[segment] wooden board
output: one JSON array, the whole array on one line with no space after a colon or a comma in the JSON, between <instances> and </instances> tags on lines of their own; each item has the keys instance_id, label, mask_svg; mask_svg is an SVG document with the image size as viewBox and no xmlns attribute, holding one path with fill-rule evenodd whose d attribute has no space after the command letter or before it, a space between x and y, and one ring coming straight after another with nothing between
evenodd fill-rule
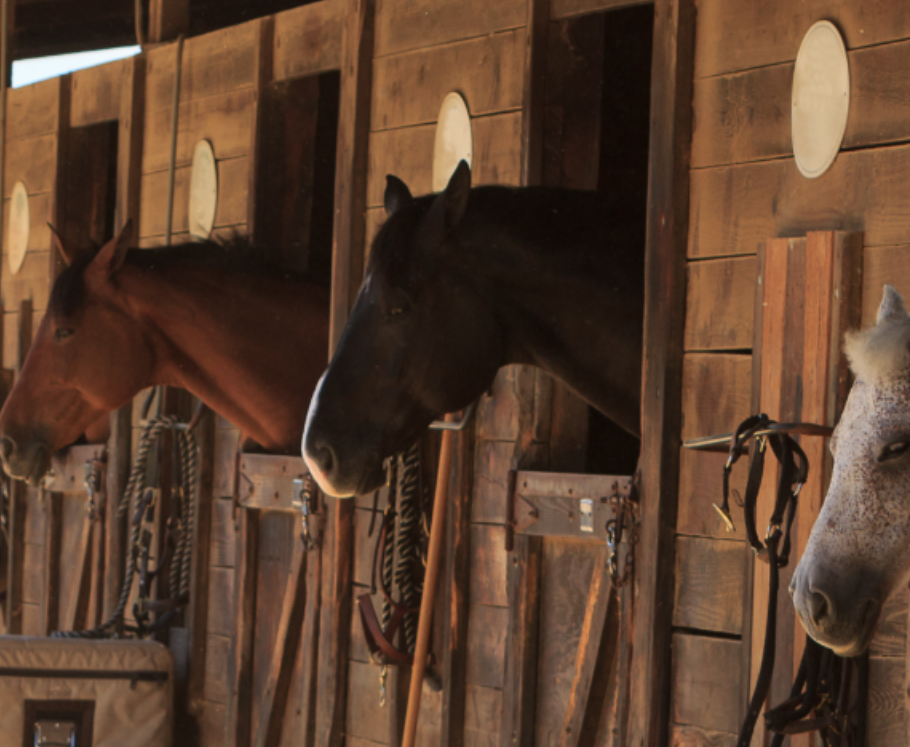
<instances>
[{"instance_id":1,"label":"wooden board","mask_svg":"<svg viewBox=\"0 0 910 747\"><path fill-rule=\"evenodd\" d=\"M478 685L484 687L502 689L504 680L505 651L509 616L509 609L502 607L494 607L471 604L469 614L466 647L466 680L469 685Z\"/></svg>"},{"instance_id":2,"label":"wooden board","mask_svg":"<svg viewBox=\"0 0 910 747\"><path fill-rule=\"evenodd\" d=\"M694 727L673 725L671 729L670 743L671 747L735 747L738 738L737 734L729 733L715 732Z\"/></svg>"},{"instance_id":3,"label":"wooden board","mask_svg":"<svg viewBox=\"0 0 910 747\"><path fill-rule=\"evenodd\" d=\"M183 50L180 99L181 103L240 89L254 87L260 20L256 20L187 39ZM176 44L171 43L150 50L146 55L147 65L146 107L148 111L171 108L176 57Z\"/></svg>"},{"instance_id":4,"label":"wooden board","mask_svg":"<svg viewBox=\"0 0 910 747\"><path fill-rule=\"evenodd\" d=\"M684 345L687 351L721 350L751 349L753 336L753 312L757 266L753 257L738 257L687 263L687 302Z\"/></svg>"},{"instance_id":5,"label":"wooden board","mask_svg":"<svg viewBox=\"0 0 910 747\"><path fill-rule=\"evenodd\" d=\"M690 629L739 635L742 631L747 548L744 542L701 538L677 537L676 590L673 613L673 626Z\"/></svg>"},{"instance_id":6,"label":"wooden board","mask_svg":"<svg viewBox=\"0 0 910 747\"><path fill-rule=\"evenodd\" d=\"M554 20L580 16L632 6L650 4L645 0L550 0L550 18Z\"/></svg>"},{"instance_id":7,"label":"wooden board","mask_svg":"<svg viewBox=\"0 0 910 747\"><path fill-rule=\"evenodd\" d=\"M731 475L731 498L730 507L735 527L735 532L728 532L726 524L711 504L721 505L723 496L722 489L723 467L728 455L721 453L699 452L682 448L680 459L679 502L677 528L678 535L706 536L725 539L745 539L745 528L741 509L736 499L737 494L740 498L744 495L749 466L742 459L734 466Z\"/></svg>"},{"instance_id":8,"label":"wooden board","mask_svg":"<svg viewBox=\"0 0 910 747\"><path fill-rule=\"evenodd\" d=\"M738 733L745 710L740 688L730 686L730 682L738 682L741 672L741 654L742 642L677 633L673 635L673 667L670 720L673 724L693 726L714 731Z\"/></svg>"},{"instance_id":9,"label":"wooden board","mask_svg":"<svg viewBox=\"0 0 910 747\"><path fill-rule=\"evenodd\" d=\"M492 3L475 0L462 1L456 0L419 0L413 3L406 0L380 0L377 5L376 44L376 56L381 57L417 49L478 37L524 26L527 21L527 3L523 0L508 0Z\"/></svg>"},{"instance_id":10,"label":"wooden board","mask_svg":"<svg viewBox=\"0 0 910 747\"><path fill-rule=\"evenodd\" d=\"M249 177L250 160L247 156L218 162L218 175L219 195L215 218L215 228L223 228L245 225L247 216L247 181ZM139 235L143 238L163 236L165 230L167 193L167 171L143 176ZM175 174L173 228L175 242L179 241L179 236L188 231L188 193L191 167L182 167Z\"/></svg>"},{"instance_id":11,"label":"wooden board","mask_svg":"<svg viewBox=\"0 0 910 747\"><path fill-rule=\"evenodd\" d=\"M864 254L862 300L862 328L875 325L876 316L883 294L883 287L886 283L894 286L906 298L910 298L910 245L903 244L899 245L868 248Z\"/></svg>"},{"instance_id":12,"label":"wooden board","mask_svg":"<svg viewBox=\"0 0 910 747\"><path fill-rule=\"evenodd\" d=\"M56 132L59 112L59 101L61 78L54 78L28 86L9 90L7 96L7 142L12 140L32 137Z\"/></svg>"},{"instance_id":13,"label":"wooden board","mask_svg":"<svg viewBox=\"0 0 910 747\"><path fill-rule=\"evenodd\" d=\"M749 416L751 408L752 374L752 360L750 355L687 353L684 358L682 370L683 393L682 398L683 425L682 430L682 440L698 437L730 432L744 419Z\"/></svg>"},{"instance_id":14,"label":"wooden board","mask_svg":"<svg viewBox=\"0 0 910 747\"><path fill-rule=\"evenodd\" d=\"M4 198L10 198L13 187L17 181L23 181L30 195L53 191L56 185L57 171L56 172L58 137L54 133L16 141L7 141L6 148L5 185Z\"/></svg>"},{"instance_id":15,"label":"wooden board","mask_svg":"<svg viewBox=\"0 0 910 747\"><path fill-rule=\"evenodd\" d=\"M809 181L800 175L791 159L692 171L689 234L689 257L699 257L750 254L768 237L802 235L808 230L826 229L864 232L866 246L906 244L910 235L910 219L903 208L910 199L910 147L903 145L841 153L823 178Z\"/></svg>"},{"instance_id":16,"label":"wooden board","mask_svg":"<svg viewBox=\"0 0 910 747\"><path fill-rule=\"evenodd\" d=\"M123 79L128 75L133 64L132 60L120 60L77 71L72 74L72 91L70 123L74 128L118 119L120 115L121 98Z\"/></svg>"},{"instance_id":17,"label":"wooden board","mask_svg":"<svg viewBox=\"0 0 910 747\"><path fill-rule=\"evenodd\" d=\"M525 35L524 28L480 38L379 59L375 60L371 125L374 131L434 122L444 96L452 90L459 90L465 98L472 117L521 107Z\"/></svg>"},{"instance_id":18,"label":"wooden board","mask_svg":"<svg viewBox=\"0 0 910 747\"><path fill-rule=\"evenodd\" d=\"M871 657L870 662L870 682L868 702L868 726L867 735L869 747L895 747L906 744L907 728L907 718L905 684L905 658L897 658Z\"/></svg>"},{"instance_id":19,"label":"wooden board","mask_svg":"<svg viewBox=\"0 0 910 747\"><path fill-rule=\"evenodd\" d=\"M280 80L312 75L341 68L342 14L347 5L339 0L323 0L276 14L274 20L273 80Z\"/></svg>"},{"instance_id":20,"label":"wooden board","mask_svg":"<svg viewBox=\"0 0 910 747\"><path fill-rule=\"evenodd\" d=\"M803 36L812 24L821 19L831 20L843 35L848 49L872 46L910 37L910 19L901 5L882 0L859 5L849 0L810 0L798 3L775 3L772 11L765 5L758 5L746 0L709 0L699 3L695 71L698 78L794 60Z\"/></svg>"}]
</instances>

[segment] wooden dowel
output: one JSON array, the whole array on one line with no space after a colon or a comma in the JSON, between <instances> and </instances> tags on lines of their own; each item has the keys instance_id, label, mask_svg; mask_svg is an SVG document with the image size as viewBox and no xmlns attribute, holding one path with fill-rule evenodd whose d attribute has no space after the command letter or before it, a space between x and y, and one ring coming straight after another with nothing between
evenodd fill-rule
<instances>
[{"instance_id":1,"label":"wooden dowel","mask_svg":"<svg viewBox=\"0 0 910 747\"><path fill-rule=\"evenodd\" d=\"M409 697L402 742L402 747L413 747L415 743L422 689L432 627L432 617L444 537L450 471L455 432L451 430L443 430L442 438L427 562L410 686ZM444 419L448 422L453 421L454 417L450 414Z\"/></svg>"}]
</instances>

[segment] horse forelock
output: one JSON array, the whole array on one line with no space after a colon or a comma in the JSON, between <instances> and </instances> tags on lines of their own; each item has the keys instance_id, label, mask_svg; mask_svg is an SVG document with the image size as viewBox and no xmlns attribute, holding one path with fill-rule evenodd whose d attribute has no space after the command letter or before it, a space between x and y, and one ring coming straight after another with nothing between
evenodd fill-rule
<instances>
[{"instance_id":1,"label":"horse forelock","mask_svg":"<svg viewBox=\"0 0 910 747\"><path fill-rule=\"evenodd\" d=\"M852 372L860 379L872 383L877 383L897 377L910 371L910 318L882 323L863 331L848 332L845 339L845 348Z\"/></svg>"}]
</instances>

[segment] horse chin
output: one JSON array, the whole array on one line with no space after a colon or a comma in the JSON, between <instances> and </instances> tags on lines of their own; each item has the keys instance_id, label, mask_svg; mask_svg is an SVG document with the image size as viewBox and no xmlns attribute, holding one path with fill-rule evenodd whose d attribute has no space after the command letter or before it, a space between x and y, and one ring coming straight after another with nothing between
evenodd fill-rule
<instances>
[{"instance_id":1,"label":"horse chin","mask_svg":"<svg viewBox=\"0 0 910 747\"><path fill-rule=\"evenodd\" d=\"M355 475L347 479L338 479L337 475L328 476L307 458L307 464L313 477L324 494L334 498L345 499L367 494L383 487L387 481L386 473L381 462L373 467L364 469L359 476Z\"/></svg>"},{"instance_id":2,"label":"horse chin","mask_svg":"<svg viewBox=\"0 0 910 747\"><path fill-rule=\"evenodd\" d=\"M808 631L811 637L820 644L828 648L841 657L849 658L862 655L869 647L875 634L880 615L881 605L876 602L867 609L858 631L849 638L840 635L835 639L814 629Z\"/></svg>"}]
</instances>

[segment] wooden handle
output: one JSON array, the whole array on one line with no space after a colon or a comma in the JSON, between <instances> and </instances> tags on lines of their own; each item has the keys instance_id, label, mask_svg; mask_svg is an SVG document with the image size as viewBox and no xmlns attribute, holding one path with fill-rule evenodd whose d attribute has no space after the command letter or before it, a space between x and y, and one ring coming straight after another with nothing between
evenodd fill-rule
<instances>
[{"instance_id":1,"label":"wooden handle","mask_svg":"<svg viewBox=\"0 0 910 747\"><path fill-rule=\"evenodd\" d=\"M450 430L443 430L442 438L426 570L410 686L409 697L402 742L402 747L413 747L415 743L421 696L432 627L432 617L441 556L443 546L450 471L455 432ZM450 414L444 419L448 422L452 422L454 417Z\"/></svg>"}]
</instances>

